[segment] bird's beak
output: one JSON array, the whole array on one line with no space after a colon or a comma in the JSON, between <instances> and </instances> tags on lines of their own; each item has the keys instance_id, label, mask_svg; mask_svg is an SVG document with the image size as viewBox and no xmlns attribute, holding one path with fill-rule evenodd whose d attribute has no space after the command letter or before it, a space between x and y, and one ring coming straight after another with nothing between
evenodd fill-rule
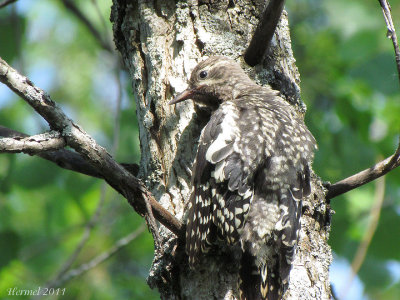
<instances>
[{"instance_id":1,"label":"bird's beak","mask_svg":"<svg viewBox=\"0 0 400 300\"><path fill-rule=\"evenodd\" d=\"M188 99L191 99L195 93L195 90L193 89L187 89L178 95L172 100L168 103L170 105L178 103L184 101Z\"/></svg>"}]
</instances>

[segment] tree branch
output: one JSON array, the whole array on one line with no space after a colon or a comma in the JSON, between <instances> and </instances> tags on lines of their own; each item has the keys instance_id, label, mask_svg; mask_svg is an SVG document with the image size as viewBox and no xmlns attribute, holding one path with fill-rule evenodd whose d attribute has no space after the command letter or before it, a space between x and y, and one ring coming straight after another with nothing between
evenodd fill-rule
<instances>
[{"instance_id":1,"label":"tree branch","mask_svg":"<svg viewBox=\"0 0 400 300\"><path fill-rule=\"evenodd\" d=\"M96 209L90 220L86 223L83 234L80 241L75 249L69 257L64 263L60 269L52 279L48 280L45 286L49 287L54 287L57 282L68 272L89 239L93 228L100 219L101 211L105 202L107 185L106 182L102 182L101 189L100 198ZM118 93L116 101L116 108L114 112L114 120L113 141L111 150L111 154L114 155L117 151L119 144L120 117L122 97L121 88L121 83L119 75L119 72L115 72L116 77L118 85Z\"/></svg>"},{"instance_id":2,"label":"tree branch","mask_svg":"<svg viewBox=\"0 0 400 300\"><path fill-rule=\"evenodd\" d=\"M328 200L345 193L349 191L372 181L386 174L400 165L400 140L399 145L394 155L393 155L369 168L349 177L329 186L326 198Z\"/></svg>"},{"instance_id":3,"label":"tree branch","mask_svg":"<svg viewBox=\"0 0 400 300\"><path fill-rule=\"evenodd\" d=\"M261 17L258 25L247 49L245 52L244 57L245 62L250 66L254 66L261 62L264 54L269 47L270 44L277 25L283 10L285 0L270 0Z\"/></svg>"},{"instance_id":4,"label":"tree branch","mask_svg":"<svg viewBox=\"0 0 400 300\"><path fill-rule=\"evenodd\" d=\"M376 164L370 168L349 177L329 186L326 198L327 200L333 198L381 177L400 165L400 138L399 143L395 153L387 159ZM387 28L387 35L392 41L394 49L399 80L400 82L400 53L398 41L390 10L390 4L385 0L379 0Z\"/></svg>"},{"instance_id":5,"label":"tree branch","mask_svg":"<svg viewBox=\"0 0 400 300\"><path fill-rule=\"evenodd\" d=\"M44 151L55 150L65 147L66 143L62 136L57 132L52 131L45 133L27 137L16 137L4 138L0 139L0 153L21 153L34 154L39 153Z\"/></svg>"},{"instance_id":6,"label":"tree branch","mask_svg":"<svg viewBox=\"0 0 400 300\"><path fill-rule=\"evenodd\" d=\"M90 176L103 179L102 175L91 165L84 160L81 155L73 151L62 149L55 151L48 151L34 154L37 156L54 163L60 167L69 170L80 173ZM0 137L5 137L12 138L19 137L17 138L29 137L29 135L1 126L0 127ZM128 170L132 173L130 169ZM124 166L126 169L128 168Z\"/></svg>"},{"instance_id":7,"label":"tree branch","mask_svg":"<svg viewBox=\"0 0 400 300\"><path fill-rule=\"evenodd\" d=\"M0 81L7 85L11 89L38 112L49 124L52 130L58 131L65 140L67 144L75 150L97 170L110 185L124 196L137 212L143 215L146 213L145 196L150 204L156 219L177 235L181 233L183 228L182 224L159 203L154 198L142 182L135 177L115 161L107 152L104 148L100 146L78 125L68 118L56 103L44 91L37 87L27 78L18 73L15 69L11 68L4 60L0 58Z\"/></svg>"},{"instance_id":8,"label":"tree branch","mask_svg":"<svg viewBox=\"0 0 400 300\"><path fill-rule=\"evenodd\" d=\"M60 167L69 170L93 177L104 179L102 175L91 165L87 161L83 159L81 155L73 151L64 149L53 151L48 151L36 153L34 155L54 163ZM5 127L0 125L0 137L17 138L30 137L27 134L11 129ZM130 172L132 175L136 176L139 170L139 166L137 164L125 163L120 163L120 165Z\"/></svg>"},{"instance_id":9,"label":"tree branch","mask_svg":"<svg viewBox=\"0 0 400 300\"><path fill-rule=\"evenodd\" d=\"M18 0L5 0L1 2L0 5L0 9L7 6L8 5L13 3L17 1Z\"/></svg>"}]
</instances>

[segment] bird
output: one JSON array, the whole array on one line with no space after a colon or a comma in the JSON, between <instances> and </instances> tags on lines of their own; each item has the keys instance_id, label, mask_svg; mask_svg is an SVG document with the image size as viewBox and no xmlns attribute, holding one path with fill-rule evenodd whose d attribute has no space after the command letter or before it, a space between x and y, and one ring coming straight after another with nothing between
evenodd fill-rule
<instances>
[{"instance_id":1,"label":"bird","mask_svg":"<svg viewBox=\"0 0 400 300\"><path fill-rule=\"evenodd\" d=\"M315 139L306 126L303 119L289 103L281 97L279 92L268 86L260 86L250 78L235 60L222 56L211 56L198 64L192 71L187 89L175 97L169 104L175 104L189 99L211 110L210 118L201 132L191 180L192 190L188 206L188 214L186 228L186 252L189 258L189 266L194 270L202 255L222 243L228 247L238 247L241 253L238 284L239 298L248 300L261 299L275 300L281 299L288 287L291 268L295 256L301 223L302 200L311 193L311 171L314 153L317 148Z\"/></svg>"}]
</instances>

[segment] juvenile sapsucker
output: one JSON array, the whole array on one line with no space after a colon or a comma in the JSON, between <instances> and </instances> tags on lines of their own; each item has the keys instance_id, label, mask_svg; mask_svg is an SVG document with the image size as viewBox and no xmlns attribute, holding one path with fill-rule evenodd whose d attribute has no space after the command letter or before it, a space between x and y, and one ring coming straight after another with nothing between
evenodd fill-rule
<instances>
[{"instance_id":1,"label":"juvenile sapsucker","mask_svg":"<svg viewBox=\"0 0 400 300\"><path fill-rule=\"evenodd\" d=\"M242 252L239 289L241 299L280 299L288 286L291 267L297 244L303 198L310 194L310 169L316 144L314 138L294 109L271 88L259 86L251 80L237 63L230 59L215 55L198 64L192 72L188 89L176 97L171 104L190 99L210 107L212 111L210 120L202 131L192 176L192 194L189 206L186 236L186 248L190 265L194 267L202 251L206 252L219 239L232 246L239 244ZM251 272L256 268L257 273Z\"/></svg>"}]
</instances>

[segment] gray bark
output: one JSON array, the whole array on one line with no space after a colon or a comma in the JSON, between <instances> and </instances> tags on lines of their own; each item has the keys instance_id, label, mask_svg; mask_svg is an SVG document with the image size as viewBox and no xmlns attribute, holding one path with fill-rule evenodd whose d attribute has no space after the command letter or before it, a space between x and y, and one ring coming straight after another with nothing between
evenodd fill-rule
<instances>
[{"instance_id":1,"label":"gray bark","mask_svg":"<svg viewBox=\"0 0 400 300\"><path fill-rule=\"evenodd\" d=\"M184 221L185 207L190 195L190 170L196 152L199 135L204 122L200 111L189 101L172 107L167 104L177 93L184 90L192 69L204 56L224 55L239 61L253 79L263 85L268 84L280 91L283 97L297 108L300 113L305 113L305 106L300 98L299 77L291 47L287 16L284 11L269 50L264 55L262 63L251 69L243 61L243 54L259 21L259 17L266 3L260 0L248 1L237 0L213 1L143 1L113 0L112 19L114 26L114 39L131 77L139 124L141 151L140 176L160 203L180 220ZM189 270L183 249L174 234L160 225L161 247L155 251L155 256L148 280L150 287L159 289L162 299L237 299L238 262L223 253L205 257L197 270ZM283 299L331 299L331 294L328 273L331 260L331 250L327 243L330 227L330 209L325 200L323 188L318 178L314 175L312 195L304 201L304 211L298 251L290 277L290 286Z\"/></svg>"}]
</instances>

